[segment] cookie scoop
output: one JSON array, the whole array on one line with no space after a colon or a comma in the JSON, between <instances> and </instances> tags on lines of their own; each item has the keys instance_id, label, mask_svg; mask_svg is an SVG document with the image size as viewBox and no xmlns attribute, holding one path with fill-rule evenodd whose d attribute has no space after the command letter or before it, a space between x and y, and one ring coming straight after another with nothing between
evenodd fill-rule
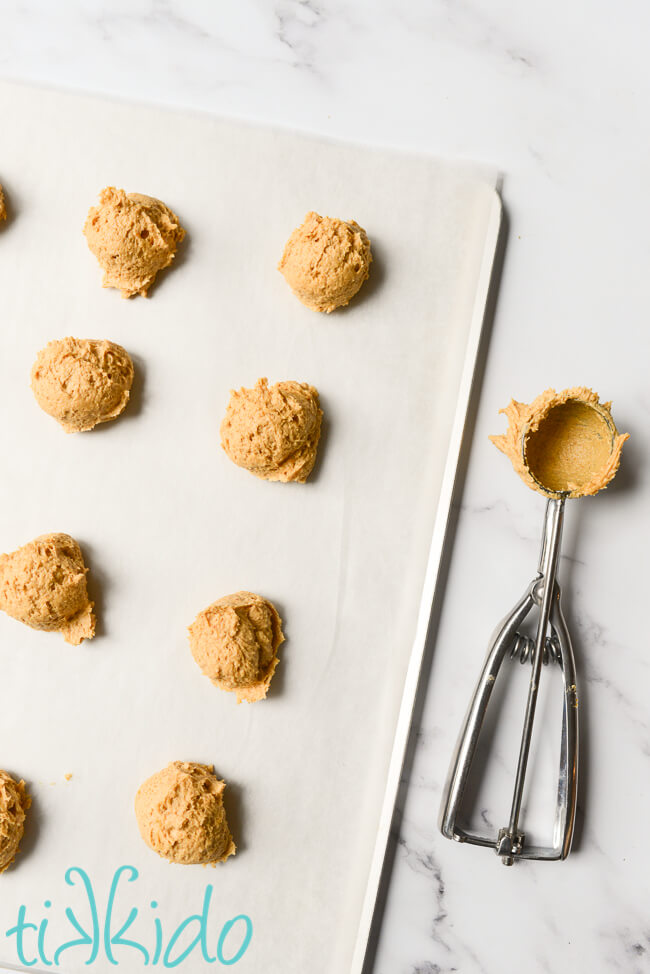
<instances>
[{"instance_id":1,"label":"cookie scoop","mask_svg":"<svg viewBox=\"0 0 650 974\"><path fill-rule=\"evenodd\" d=\"M144 782L136 794L135 813L141 836L147 845L161 857L178 864L216 864L235 854L236 848L229 829L223 804L224 782L217 778L211 765L174 761Z\"/></svg>"},{"instance_id":2,"label":"cookie scoop","mask_svg":"<svg viewBox=\"0 0 650 974\"><path fill-rule=\"evenodd\" d=\"M561 588L557 577L566 500L597 494L610 483L618 470L622 447L628 436L617 432L608 403L601 404L598 395L586 387L574 387L558 393L550 388L528 404L512 400L505 410L509 423L507 432L490 440L509 457L516 472L528 487L547 497L543 536L537 572L519 601L495 629L451 762L440 811L440 829L447 838L493 849L507 867L522 859L553 861L566 859L571 849L577 808L579 699L575 661L569 630L561 607ZM492 836L467 827L466 799L473 761L481 754L485 761L486 750L479 748L479 740L495 683L510 659L532 664L508 822ZM539 846L519 825L527 811L522 804L543 664L552 664L560 670L562 685L562 712L559 767L552 845Z\"/></svg>"}]
</instances>

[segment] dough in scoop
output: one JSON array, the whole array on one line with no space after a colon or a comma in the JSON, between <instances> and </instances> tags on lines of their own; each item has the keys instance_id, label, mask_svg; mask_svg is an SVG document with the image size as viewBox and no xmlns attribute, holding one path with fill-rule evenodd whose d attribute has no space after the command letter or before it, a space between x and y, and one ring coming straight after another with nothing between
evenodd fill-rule
<instances>
[{"instance_id":1,"label":"dough in scoop","mask_svg":"<svg viewBox=\"0 0 650 974\"><path fill-rule=\"evenodd\" d=\"M41 536L10 554L0 554L0 609L13 618L35 629L61 632L68 644L77 645L95 635L95 618L92 604L87 597L86 570L79 544L67 534L55 533Z\"/></svg>"},{"instance_id":2,"label":"dough in scoop","mask_svg":"<svg viewBox=\"0 0 650 974\"><path fill-rule=\"evenodd\" d=\"M218 688L237 693L237 703L242 701L253 702L265 698L278 662L277 651L284 638L279 614L271 602L253 593L241 591L234 594L223 597L201 612L189 629L189 638L192 655L202 671Z\"/></svg>"},{"instance_id":3,"label":"dough in scoop","mask_svg":"<svg viewBox=\"0 0 650 974\"><path fill-rule=\"evenodd\" d=\"M97 259L104 272L103 286L117 288L126 299L137 294L145 296L159 271L172 263L178 246L186 234L174 212L158 199L136 193L126 194L124 190L108 187L101 191L99 206L90 209L84 228L89 248Z\"/></svg>"},{"instance_id":4,"label":"dough in scoop","mask_svg":"<svg viewBox=\"0 0 650 974\"><path fill-rule=\"evenodd\" d=\"M511 460L513 467L527 486L551 498L569 497L574 498L592 495L605 488L612 481L619 467L622 448L630 434L619 434L611 414L611 403L600 403L598 394L586 387L572 387L559 392L551 388L539 395L529 404L513 401L502 411L507 416L509 424L506 434L490 437L491 441Z\"/></svg>"},{"instance_id":5,"label":"dough in scoop","mask_svg":"<svg viewBox=\"0 0 650 974\"><path fill-rule=\"evenodd\" d=\"M59 422L67 433L88 431L98 424L115 418L123 411L128 401L134 373L133 364L129 355L121 346L108 341L84 340L69 337L48 343L38 354L31 373L31 386L39 406Z\"/></svg>"},{"instance_id":6,"label":"dough in scoop","mask_svg":"<svg viewBox=\"0 0 650 974\"><path fill-rule=\"evenodd\" d=\"M161 857L179 864L214 864L224 861L237 851L226 818L223 802L225 783L216 777L212 766L176 761L145 781L137 792L135 800L135 813L141 835L146 844Z\"/></svg>"},{"instance_id":7,"label":"dough in scoop","mask_svg":"<svg viewBox=\"0 0 650 974\"><path fill-rule=\"evenodd\" d=\"M278 267L293 291L303 304L312 310L329 313L348 304L368 277L372 257L369 240L364 229L355 222L323 217L315 212L309 212L305 218L305 222L290 235Z\"/></svg>"},{"instance_id":8,"label":"dough in scoop","mask_svg":"<svg viewBox=\"0 0 650 974\"><path fill-rule=\"evenodd\" d=\"M269 388L267 378L260 378L252 389L233 390L221 427L221 441L223 449L235 464L266 480L305 483L313 468L320 434L322 416L317 389L310 385L291 381L279 382Z\"/></svg>"},{"instance_id":9,"label":"dough in scoop","mask_svg":"<svg viewBox=\"0 0 650 974\"><path fill-rule=\"evenodd\" d=\"M13 862L19 850L19 844L23 836L26 813L31 804L31 800L26 791L24 781L16 781L6 772L0 769L0 873L4 872Z\"/></svg>"}]
</instances>

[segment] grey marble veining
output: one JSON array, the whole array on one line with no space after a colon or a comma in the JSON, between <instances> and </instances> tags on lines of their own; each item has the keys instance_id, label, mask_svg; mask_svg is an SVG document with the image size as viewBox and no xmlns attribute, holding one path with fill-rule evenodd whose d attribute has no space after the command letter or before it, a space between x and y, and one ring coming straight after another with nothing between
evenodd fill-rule
<instances>
[{"instance_id":1,"label":"grey marble veining","mask_svg":"<svg viewBox=\"0 0 650 974\"><path fill-rule=\"evenodd\" d=\"M422 149L445 156L485 160L502 168L509 229L507 256L481 393L445 594L396 846L390 889L374 967L375 974L503 974L650 970L650 852L648 848L650 727L646 581L650 531L647 365L650 360L648 194L650 70L646 52L650 9L638 0L608 7L583 1L517 4L507 0L378 0L345 4L339 0L233 0L219 4L194 0L101 0L53 5L45 0L11 0L3 5L0 75L297 126L333 136ZM523 487L486 437L504 428L497 411L512 396L526 400L547 387L585 383L614 400L614 417L632 436L617 483L601 497L569 506L560 574L578 663L582 726L582 772L576 850L565 864L524 864L505 870L490 851L455 846L438 835L436 820L448 760L491 630L528 583L536 566L544 504ZM495 799L477 809L485 828L497 828L506 814L513 762L500 744L494 764ZM518 734L522 715L510 714L504 742ZM472 612L462 608L471 593Z\"/></svg>"}]
</instances>

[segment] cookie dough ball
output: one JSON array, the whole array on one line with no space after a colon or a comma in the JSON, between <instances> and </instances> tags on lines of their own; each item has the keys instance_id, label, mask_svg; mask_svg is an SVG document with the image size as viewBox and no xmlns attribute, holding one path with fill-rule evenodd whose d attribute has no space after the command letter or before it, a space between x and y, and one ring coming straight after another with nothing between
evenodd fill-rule
<instances>
[{"instance_id":1,"label":"cookie dough ball","mask_svg":"<svg viewBox=\"0 0 650 974\"><path fill-rule=\"evenodd\" d=\"M44 534L12 553L0 555L0 610L34 629L60 632L69 644L78 645L85 639L93 638L95 631L95 619L92 602L87 598L86 569L79 544L66 533Z\"/></svg>"},{"instance_id":2,"label":"cookie dough ball","mask_svg":"<svg viewBox=\"0 0 650 974\"><path fill-rule=\"evenodd\" d=\"M6 203L3 188L0 183L0 222L7 219L7 214Z\"/></svg>"},{"instance_id":3,"label":"cookie dough ball","mask_svg":"<svg viewBox=\"0 0 650 974\"><path fill-rule=\"evenodd\" d=\"M170 265L185 234L176 215L162 202L154 198L136 193L126 194L124 190L108 187L101 191L99 206L90 209L84 228L89 248L95 256L104 272L103 286L117 288L126 299L137 294L145 296L159 271Z\"/></svg>"},{"instance_id":4,"label":"cookie dough ball","mask_svg":"<svg viewBox=\"0 0 650 974\"><path fill-rule=\"evenodd\" d=\"M189 638L192 655L202 671L218 688L237 693L237 701L253 702L265 698L278 662L277 649L284 640L281 618L271 602L253 593L241 591L219 599L199 614L189 629Z\"/></svg>"},{"instance_id":5,"label":"cookie dough ball","mask_svg":"<svg viewBox=\"0 0 650 974\"><path fill-rule=\"evenodd\" d=\"M313 211L306 215L304 223L291 234L278 267L293 291L303 304L313 310L329 313L348 304L368 277L372 257L369 240L364 229L355 222L323 217Z\"/></svg>"},{"instance_id":6,"label":"cookie dough ball","mask_svg":"<svg viewBox=\"0 0 650 974\"><path fill-rule=\"evenodd\" d=\"M212 766L175 761L143 783L135 797L135 812L141 836L147 845L163 858L179 864L213 864L224 861L237 851L226 818L223 802L225 783L216 777Z\"/></svg>"},{"instance_id":7,"label":"cookie dough ball","mask_svg":"<svg viewBox=\"0 0 650 974\"><path fill-rule=\"evenodd\" d=\"M31 804L31 800L26 791L24 781L15 781L7 772L0 770L0 873L4 872L13 862L19 850L19 844L23 836L26 813Z\"/></svg>"},{"instance_id":8,"label":"cookie dough ball","mask_svg":"<svg viewBox=\"0 0 650 974\"><path fill-rule=\"evenodd\" d=\"M269 388L267 378L260 378L252 389L233 390L220 430L222 447L232 461L260 478L273 481L305 483L313 468L320 435L322 415L317 390L311 385L291 381L279 382Z\"/></svg>"},{"instance_id":9,"label":"cookie dough ball","mask_svg":"<svg viewBox=\"0 0 650 974\"><path fill-rule=\"evenodd\" d=\"M108 341L84 340L69 337L51 342L40 351L32 368L31 379L32 390L40 407L59 422L67 433L89 431L98 424L114 419L124 410L128 401L134 373L132 360L123 347Z\"/></svg>"}]
</instances>

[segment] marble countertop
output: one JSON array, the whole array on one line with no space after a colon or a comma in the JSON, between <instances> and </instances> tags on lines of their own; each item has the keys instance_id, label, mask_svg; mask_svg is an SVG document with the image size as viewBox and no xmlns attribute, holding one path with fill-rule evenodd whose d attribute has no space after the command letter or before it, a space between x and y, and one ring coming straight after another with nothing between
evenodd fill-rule
<instances>
[{"instance_id":1,"label":"marble countertop","mask_svg":"<svg viewBox=\"0 0 650 974\"><path fill-rule=\"evenodd\" d=\"M645 559L650 540L648 477L650 398L644 371L650 358L648 172L650 154L648 38L650 9L636 0L624 5L559 2L516 4L509 0L356 0L284 0L211 3L207 0L95 0L53 5L43 0L11 0L3 5L0 75L287 125L328 135L488 162L502 171L509 240L475 420L444 593L408 764L394 862L372 969L376 974L500 974L650 970L650 850L644 837L650 812L650 720L646 714L650 675L645 628ZM577 655L582 730L578 825L573 853L565 864L520 864L505 870L491 852L448 843L435 825L448 760L491 630L522 592L536 568L544 502L523 487L486 438L505 426L497 411L512 397L528 400L549 386L588 384L613 401L617 424L632 434L616 484L601 497L569 505L561 568L565 605ZM508 742L517 746L523 699L507 733L496 741L498 804L487 798L479 813L493 828L505 823L509 805Z\"/></svg>"}]
</instances>

